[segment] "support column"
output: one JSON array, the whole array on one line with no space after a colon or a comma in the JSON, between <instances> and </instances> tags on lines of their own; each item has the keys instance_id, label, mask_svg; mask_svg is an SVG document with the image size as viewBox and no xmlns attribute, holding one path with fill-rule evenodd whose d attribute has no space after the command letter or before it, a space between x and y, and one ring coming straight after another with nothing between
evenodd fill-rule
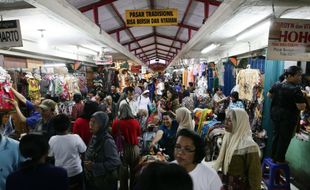
<instances>
[{"instance_id":1,"label":"support column","mask_svg":"<svg viewBox=\"0 0 310 190\"><path fill-rule=\"evenodd\" d=\"M117 40L120 44L120 32L118 31L117 30L116 35Z\"/></svg>"},{"instance_id":2,"label":"support column","mask_svg":"<svg viewBox=\"0 0 310 190\"><path fill-rule=\"evenodd\" d=\"M209 0L205 0L204 5L204 18L203 22L204 24L207 19L209 15L209 8L210 4Z\"/></svg>"},{"instance_id":3,"label":"support column","mask_svg":"<svg viewBox=\"0 0 310 190\"><path fill-rule=\"evenodd\" d=\"M188 28L188 40L190 40L192 35L192 29Z\"/></svg>"},{"instance_id":4,"label":"support column","mask_svg":"<svg viewBox=\"0 0 310 190\"><path fill-rule=\"evenodd\" d=\"M99 25L99 20L98 11L98 7L94 6L93 9L94 23L95 21L96 25L100 26Z\"/></svg>"}]
</instances>

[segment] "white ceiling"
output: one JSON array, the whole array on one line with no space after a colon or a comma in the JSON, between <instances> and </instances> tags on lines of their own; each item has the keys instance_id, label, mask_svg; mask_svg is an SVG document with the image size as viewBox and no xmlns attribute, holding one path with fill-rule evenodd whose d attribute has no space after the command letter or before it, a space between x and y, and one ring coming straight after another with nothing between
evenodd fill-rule
<instances>
[{"instance_id":1,"label":"white ceiling","mask_svg":"<svg viewBox=\"0 0 310 190\"><path fill-rule=\"evenodd\" d=\"M58 0L52 2L48 2L41 0L28 0L27 2L9 3L0 3L0 5L4 5L0 9L0 13L4 20L11 20L16 19L20 21L21 29L23 40L23 47L12 48L9 50L0 50L0 53L14 55L15 51L17 55L21 55L17 52L29 53L26 55L35 54L45 55L45 56L50 58L54 57L70 61L79 60L89 62L94 62L93 57L104 48L105 53L112 54L120 58L125 59L129 57L135 59L135 56L130 53L108 35L106 34L100 34L100 30L94 26L92 21L84 18L85 16L65 1ZM48 49L43 49L38 46L38 43L41 38L41 33L38 29L43 29L44 38L48 41ZM50 11L58 5L58 11L67 12L73 14L70 19L57 13ZM78 6L82 6L85 5L85 1L71 1ZM78 25L69 21L71 19L84 24L83 27L78 27ZM96 31L95 33L91 33L91 31ZM14 9L15 7L19 9Z\"/></svg>"},{"instance_id":2,"label":"white ceiling","mask_svg":"<svg viewBox=\"0 0 310 190\"><path fill-rule=\"evenodd\" d=\"M271 1L265 0L248 0L244 1L240 0L225 0L222 4L200 29L197 33L200 33L193 37L191 41L190 41L173 61L173 64L177 62L180 58L205 58L206 60L213 61L229 56L236 55L267 47L269 28L265 28L252 34L245 39L240 41L236 41L236 37L242 33L244 33L259 24L256 23L264 23L265 20L271 19L273 14ZM310 19L310 0L274 0L275 15L278 17L287 18ZM206 54L201 54L201 50L212 43L221 44L218 48Z\"/></svg>"}]
</instances>

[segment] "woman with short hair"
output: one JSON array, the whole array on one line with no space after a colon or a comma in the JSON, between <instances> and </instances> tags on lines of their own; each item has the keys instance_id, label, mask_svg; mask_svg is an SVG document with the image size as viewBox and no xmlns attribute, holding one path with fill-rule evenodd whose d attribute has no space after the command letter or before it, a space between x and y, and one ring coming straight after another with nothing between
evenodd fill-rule
<instances>
[{"instance_id":1,"label":"woman with short hair","mask_svg":"<svg viewBox=\"0 0 310 190\"><path fill-rule=\"evenodd\" d=\"M83 110L83 114L75 120L75 121L72 128L72 132L79 135L85 143L87 146L92 136L92 135L89 129L90 128L89 125L90 119L93 114L98 111L98 104L95 102L91 101L87 101L84 106Z\"/></svg>"},{"instance_id":2,"label":"woman with short hair","mask_svg":"<svg viewBox=\"0 0 310 190\"><path fill-rule=\"evenodd\" d=\"M201 162L205 156L205 152L203 140L200 137L200 136L193 131L188 129L181 129L177 135L177 140L174 149L174 156L176 160L175 162L184 168L189 174L193 180L194 190L220 190L222 186L221 180L215 171L207 166L201 163Z\"/></svg>"}]
</instances>

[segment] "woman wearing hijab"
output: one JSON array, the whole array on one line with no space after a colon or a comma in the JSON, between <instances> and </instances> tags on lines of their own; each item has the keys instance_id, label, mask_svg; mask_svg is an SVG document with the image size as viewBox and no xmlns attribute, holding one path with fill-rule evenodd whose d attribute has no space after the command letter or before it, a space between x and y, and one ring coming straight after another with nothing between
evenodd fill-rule
<instances>
[{"instance_id":1,"label":"woman wearing hijab","mask_svg":"<svg viewBox=\"0 0 310 190\"><path fill-rule=\"evenodd\" d=\"M194 102L193 98L190 96L190 92L189 90L185 90L183 93L182 106L187 108L191 111L193 111L195 109Z\"/></svg>"},{"instance_id":2,"label":"woman wearing hijab","mask_svg":"<svg viewBox=\"0 0 310 190\"><path fill-rule=\"evenodd\" d=\"M250 128L249 119L248 115L244 109L236 108L228 111L227 116L225 122L225 130L226 130L219 156L216 161L214 167L217 170L221 168L223 173L222 181L224 185L224 189L253 190L261 190L261 176L260 151L258 146L252 138L252 133Z\"/></svg>"},{"instance_id":3,"label":"woman wearing hijab","mask_svg":"<svg viewBox=\"0 0 310 190\"><path fill-rule=\"evenodd\" d=\"M194 125L191 114L190 110L189 110L185 107L181 107L176 110L176 120L178 123L179 124L178 131L184 128L187 128L191 130L194 130Z\"/></svg>"},{"instance_id":4,"label":"woman wearing hijab","mask_svg":"<svg viewBox=\"0 0 310 190\"><path fill-rule=\"evenodd\" d=\"M117 188L117 173L118 169L121 164L121 160L120 160L114 140L108 132L108 115L105 113L100 111L93 114L90 120L90 129L93 135L90 142L85 154L85 160L84 164L88 185L87 189L95 190L108 189L112 190Z\"/></svg>"},{"instance_id":5,"label":"woman wearing hijab","mask_svg":"<svg viewBox=\"0 0 310 190\"><path fill-rule=\"evenodd\" d=\"M121 179L120 190L128 190L128 167L130 171L130 189L133 189L135 178L135 173L134 169L137 165L139 161L139 156L140 150L138 146L138 138L141 134L141 128L139 122L135 118L133 114L129 105L128 104L124 104L120 106L120 110L119 118L114 120L112 124L112 134L115 138L119 133L124 137L124 141L123 160L123 165L124 169L121 173Z\"/></svg>"}]
</instances>

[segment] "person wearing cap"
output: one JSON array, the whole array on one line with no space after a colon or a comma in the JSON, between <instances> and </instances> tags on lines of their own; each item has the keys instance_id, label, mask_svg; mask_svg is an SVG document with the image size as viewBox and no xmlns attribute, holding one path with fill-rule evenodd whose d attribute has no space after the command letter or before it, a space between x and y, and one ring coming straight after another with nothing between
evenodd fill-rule
<instances>
[{"instance_id":1,"label":"person wearing cap","mask_svg":"<svg viewBox=\"0 0 310 190\"><path fill-rule=\"evenodd\" d=\"M148 90L146 90L138 97L137 102L138 110L144 110L148 111L148 105L152 104L151 103L151 101L149 97L150 91Z\"/></svg>"},{"instance_id":2,"label":"person wearing cap","mask_svg":"<svg viewBox=\"0 0 310 190\"><path fill-rule=\"evenodd\" d=\"M11 88L11 89L17 99L27 106L26 107L30 114L29 113L29 117L24 116L20 109L17 101L13 99L9 100L10 103L15 107L17 114L21 121L21 122L26 123L29 128L30 126L30 129L34 129L39 121L41 120L41 114L38 109L37 110L35 105L37 105L41 102L38 101L33 103L25 98L23 95L18 92L12 87Z\"/></svg>"},{"instance_id":3,"label":"person wearing cap","mask_svg":"<svg viewBox=\"0 0 310 190\"><path fill-rule=\"evenodd\" d=\"M57 103L50 99L44 99L39 106L42 117L41 121L39 122L34 131L37 132L41 132L47 136L49 138L54 135L55 135L55 131L53 127L53 125L51 121L55 114L56 104Z\"/></svg>"}]
</instances>

